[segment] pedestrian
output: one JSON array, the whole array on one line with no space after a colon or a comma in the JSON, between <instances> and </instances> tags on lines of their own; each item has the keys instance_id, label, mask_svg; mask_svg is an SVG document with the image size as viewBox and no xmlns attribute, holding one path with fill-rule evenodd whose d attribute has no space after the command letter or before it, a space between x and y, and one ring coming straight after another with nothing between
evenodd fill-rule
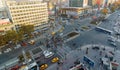
<instances>
[{"instance_id":1,"label":"pedestrian","mask_svg":"<svg viewBox=\"0 0 120 70\"><path fill-rule=\"evenodd\" d=\"M101 56L102 55L102 51L100 51L99 55Z\"/></svg>"},{"instance_id":2,"label":"pedestrian","mask_svg":"<svg viewBox=\"0 0 120 70\"><path fill-rule=\"evenodd\" d=\"M59 66L57 66L57 70L59 70Z\"/></svg>"},{"instance_id":3,"label":"pedestrian","mask_svg":"<svg viewBox=\"0 0 120 70\"><path fill-rule=\"evenodd\" d=\"M88 49L90 48L86 48L86 54L88 54Z\"/></svg>"},{"instance_id":4,"label":"pedestrian","mask_svg":"<svg viewBox=\"0 0 120 70\"><path fill-rule=\"evenodd\" d=\"M68 58L66 57L67 55L65 52L65 60Z\"/></svg>"},{"instance_id":5,"label":"pedestrian","mask_svg":"<svg viewBox=\"0 0 120 70\"><path fill-rule=\"evenodd\" d=\"M73 46L77 45L75 44L77 43L73 43Z\"/></svg>"}]
</instances>

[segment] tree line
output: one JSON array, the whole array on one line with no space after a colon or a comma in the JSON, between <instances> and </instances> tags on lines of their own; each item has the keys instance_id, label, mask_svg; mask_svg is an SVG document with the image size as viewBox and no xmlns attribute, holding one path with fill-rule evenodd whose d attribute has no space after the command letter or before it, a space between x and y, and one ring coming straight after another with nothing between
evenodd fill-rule
<instances>
[{"instance_id":1,"label":"tree line","mask_svg":"<svg viewBox=\"0 0 120 70\"><path fill-rule=\"evenodd\" d=\"M111 12L111 13L115 12L116 9L120 9L120 0L117 1L112 4L108 4L110 5L108 6ZM104 13L104 15L108 14L108 10L105 6L101 11L103 15Z\"/></svg>"},{"instance_id":2,"label":"tree line","mask_svg":"<svg viewBox=\"0 0 120 70\"><path fill-rule=\"evenodd\" d=\"M10 43L15 44L16 44L26 38L25 37L24 35L27 35L28 38L32 37L31 31L32 33L34 30L34 25L21 25L18 30L14 31L16 30L10 30L6 31L4 35L0 34L0 46L3 46Z\"/></svg>"}]
</instances>

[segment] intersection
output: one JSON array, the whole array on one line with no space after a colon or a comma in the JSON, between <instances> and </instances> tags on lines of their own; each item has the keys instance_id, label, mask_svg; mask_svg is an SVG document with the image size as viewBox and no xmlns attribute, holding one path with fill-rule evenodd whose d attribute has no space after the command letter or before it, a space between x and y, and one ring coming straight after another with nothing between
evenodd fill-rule
<instances>
[{"instance_id":1,"label":"intersection","mask_svg":"<svg viewBox=\"0 0 120 70\"><path fill-rule=\"evenodd\" d=\"M67 62L71 61L70 64L71 65L64 65L64 67L62 68L66 68L63 70L68 70L70 67L70 66L74 65L74 61L77 59L73 60L73 59L79 55L80 55L79 53L78 55L78 51L75 50L82 47L80 46L83 46L89 44L97 44L107 46L114 48L109 42L108 39L107 41L109 35L105 33L97 31L96 29L95 31L96 26L91 24L90 25L90 21L93 19L89 18L84 18L86 19L80 20L81 19L74 20L74 23L65 24L65 25L64 29L62 33L64 34L62 35L67 35L65 34L69 33L73 31L77 31L75 29L77 28L79 33L81 34L77 37L65 43L63 42L62 48L58 46L57 49L57 54L61 56L62 58L62 59L71 57L72 58L68 59L69 60L64 63L68 64ZM113 21L115 21L115 19L110 19L114 17L113 16L117 18L117 16L120 12L118 11L114 13L109 16L105 22L100 22L102 23L98 26L114 31L112 30L114 29L110 28L114 26L114 22L110 22ZM21 48L18 49L10 52L9 53L9 54L4 54L0 55L1 60L0 63L1 64L5 62L9 59L11 59L18 56L19 54L23 49ZM40 44L39 45L39 40L43 40L38 36L36 39L37 39L36 44L37 45L30 45L26 47L24 47L25 52L26 51L30 50L39 46ZM91 27L87 30L82 31L81 28L82 27L84 26L89 26ZM118 41L115 42L117 46L118 51L120 49L119 47L120 45ZM53 65L53 68L57 67L54 63ZM49 68L46 70L51 70L52 66L51 64L50 69ZM5 58L3 57L7 57L9 58L7 58L3 59L1 58ZM11 54L13 55L11 56L8 57L8 56L8 55L12 55ZM21 51L17 51L17 50L21 50ZM73 47L74 42L75 44ZM43 34L42 38L44 36ZM76 51L77 55L75 53ZM92 54L91 52L90 56ZM57 29L60 27L56 28ZM81 55L84 55L82 54L82 52ZM82 57L84 56L82 56L80 56ZM55 68L54 70L56 70ZM64 69L62 69L60 69L62 70ZM95 70L97 70L96 68ZM73 51L75 52L72 52ZM17 53L14 53L15 52ZM70 54L71 53L73 54ZM74 56L75 55L77 56Z\"/></svg>"}]
</instances>

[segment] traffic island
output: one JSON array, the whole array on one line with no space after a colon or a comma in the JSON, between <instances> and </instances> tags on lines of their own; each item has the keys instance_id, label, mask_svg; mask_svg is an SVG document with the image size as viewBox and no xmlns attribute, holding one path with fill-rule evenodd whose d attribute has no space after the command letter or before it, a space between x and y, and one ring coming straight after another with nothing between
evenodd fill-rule
<instances>
[{"instance_id":1,"label":"traffic island","mask_svg":"<svg viewBox=\"0 0 120 70\"><path fill-rule=\"evenodd\" d=\"M65 40L65 42L67 42L73 39L74 39L80 35L78 32L73 32L69 33L63 37Z\"/></svg>"}]
</instances>

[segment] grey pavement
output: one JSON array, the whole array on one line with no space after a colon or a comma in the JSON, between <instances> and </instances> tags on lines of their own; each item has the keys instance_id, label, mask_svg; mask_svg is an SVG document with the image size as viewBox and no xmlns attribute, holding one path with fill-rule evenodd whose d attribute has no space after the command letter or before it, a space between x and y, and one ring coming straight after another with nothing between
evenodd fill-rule
<instances>
[{"instance_id":1,"label":"grey pavement","mask_svg":"<svg viewBox=\"0 0 120 70\"><path fill-rule=\"evenodd\" d=\"M85 45L76 49L77 50L70 51L66 56L66 60L65 58L64 62L62 66L60 66L57 64L52 65L48 68L45 70L69 70L71 66L74 66L74 62L78 59L81 61L79 62L85 63L83 60L83 56L86 55L95 62L95 66L91 69L94 70L104 70L106 69L102 69L104 68L99 65L100 61L100 58L104 57L106 53L110 51L114 51L114 48L109 47L104 45L94 44L87 44L89 45ZM120 65L120 59L119 60L120 56L117 55L120 53L120 50L116 50L115 52L114 59L117 60L117 61ZM92 48L93 46L97 46L100 47L100 50L97 51L98 50L93 50ZM84 53L86 52L86 48L89 48L88 53L89 54ZM105 47L106 50L105 51L101 50ZM101 56L100 54L100 51L102 51L103 52ZM120 69L120 67L119 65L118 70ZM82 48L81 49L81 50L78 49ZM87 63L86 66L88 66ZM59 69L57 69L58 66Z\"/></svg>"},{"instance_id":2,"label":"grey pavement","mask_svg":"<svg viewBox=\"0 0 120 70\"><path fill-rule=\"evenodd\" d=\"M75 59L77 57L76 54L78 54L78 52L75 54L75 50L81 46L83 45L90 44L100 44L101 45L102 44L106 46L108 46L113 49L114 49L116 48L109 44L111 43L108 41L108 37L109 35L103 32L96 31L93 27L93 29L89 31L83 32L81 33L80 31L81 35L80 36L68 42L67 43L68 46L74 50L74 53L72 54L69 53L69 57L68 55L69 59L71 56L71 58L71 59L66 62L71 62L69 63L65 63L68 64L68 65L64 65L61 70L69 70L67 68L71 67L69 65L70 63L71 66L75 64L73 64L74 60L73 59ZM101 27L111 30L112 29L111 26L115 23L111 22L113 23L109 23L108 21L104 22L103 21L100 25ZM108 20L114 21L116 18L113 17L118 15L118 13L114 12L116 13L111 14L107 19ZM95 52L91 52L91 53L89 57L93 58L91 56L94 56L94 57L93 60L95 57L98 56L96 57L100 57L98 55L95 56L95 54L92 54ZM119 46L120 46L119 42L114 42L118 45L117 46L118 51L120 49ZM100 67L98 63L97 66L94 66L99 69L94 69L97 70L104 70L99 68L99 67ZM118 55L116 55L115 59L117 59L119 63L119 58L120 58ZM76 46L71 45L74 43L76 43ZM98 53L96 54L100 53L96 51L95 53ZM95 59L96 63L98 59ZM118 52L115 53L118 54L120 53ZM74 24L72 25L77 25L75 24ZM75 26L73 27L78 27L76 26ZM72 57L72 56L75 57L73 58ZM105 23L105 25L103 24ZM70 28L69 26L68 28ZM82 53L81 55L83 55ZM54 68L56 67L52 67ZM52 69L54 70L56 69ZM115 19L112 19L113 18Z\"/></svg>"},{"instance_id":3,"label":"grey pavement","mask_svg":"<svg viewBox=\"0 0 120 70\"><path fill-rule=\"evenodd\" d=\"M107 46L114 47L106 40L108 39L108 35L102 32L97 31L93 28L96 26L90 24L89 21L90 23L91 19L90 17L82 20L80 19L74 20L73 24L65 25L65 28L63 32L61 33L66 34L72 31L75 31L75 28L78 28L80 30L82 26L92 26L92 29L88 31L80 31L80 36L79 36L71 41L70 41L66 43L68 47L63 48L63 49L59 48L57 49L61 49L59 51L59 55L60 53L63 58L64 56L63 54L65 53L66 54L70 53L68 52L74 50L77 48L83 45L88 44L92 44L90 43L95 44L102 44ZM41 36L34 39L38 40L37 43L37 45L35 46L28 46L23 48L23 47L18 49L5 54L0 55L0 64L5 63L3 62L7 62L7 60L11 59L15 57L16 57L21 54L22 49L27 50L25 51L30 50L31 50L31 49L39 46L40 37L46 37L48 34L46 34L48 33L44 34ZM115 20L117 17L117 16L120 12L116 12L112 14L107 18L107 21L103 22L98 26L100 26L104 28L112 30L112 25L113 25ZM120 43L116 42L118 50L119 48L120 50ZM54 29L55 30L59 30L60 27L61 29L61 26ZM76 43L76 46L71 45L74 43ZM72 63L74 60L73 61L72 59L70 60L68 61L72 61L71 63L72 65ZM72 55L70 55L71 58L74 56ZM50 33L52 31L51 29ZM70 66L68 65L67 65L68 67ZM46 36L44 36L45 34ZM62 50L62 54L61 52ZM76 57L73 58L74 59ZM75 53L74 54L75 56Z\"/></svg>"},{"instance_id":4,"label":"grey pavement","mask_svg":"<svg viewBox=\"0 0 120 70\"><path fill-rule=\"evenodd\" d=\"M80 32L80 36L68 42L67 43L67 44L70 48L74 50L76 49L83 45L90 44L102 44L106 46L108 46L112 48L116 48L109 44L111 43L108 41L108 37L109 35L103 32L96 31L93 27L93 29L88 31ZM115 23L110 23L108 22L109 20L114 21L116 18L113 17L118 15L118 13L116 12L112 14L108 17L106 22L102 22L99 26L107 29L108 27L109 31L111 29L112 31L111 25ZM78 25L78 20L76 23L72 24L74 27L74 28L69 25L68 25L64 28L69 30L62 31L66 33L67 32L73 31L71 30L78 27L75 25ZM72 61L70 62L73 64L70 64L71 66L72 65L74 64L72 62L75 60L72 60L76 58L74 56L74 58L71 59L67 62ZM120 46L119 42L116 42L117 46L117 49L120 49L119 46ZM63 67L68 68L70 67L68 66L70 65L67 65ZM87 26L90 25L87 21L86 24ZM75 50L74 52L74 54L69 56L70 57L74 55L75 56ZM71 45L74 43L76 43L76 46ZM64 70L69 70L67 69L61 69ZM97 69L100 70L104 70L102 69ZM84 20L83 23L85 22ZM92 54L95 52L91 53ZM96 59L95 61L97 61ZM68 64L70 63L66 63ZM100 67L99 65L98 67ZM53 70L55 70L54 68ZM96 68L95 70L97 70ZM113 18L115 19L112 19ZM83 24L79 23L82 24L80 26Z\"/></svg>"},{"instance_id":5,"label":"grey pavement","mask_svg":"<svg viewBox=\"0 0 120 70\"><path fill-rule=\"evenodd\" d=\"M36 41L35 45L27 45L26 47L21 47L15 50L13 50L7 53L0 54L0 68L4 66L8 66L6 64L10 63L10 61L8 60L17 58L19 55L22 54L22 50L27 51L31 50L32 49L40 46L41 44L39 44L40 41L45 42L45 38L46 38L47 33L44 34L40 36L34 37L35 42ZM58 31L61 27L59 24L58 27L55 28L55 32ZM6 57L8 57L6 58ZM17 59L16 59L17 60ZM12 62L12 61L11 62Z\"/></svg>"},{"instance_id":6,"label":"grey pavement","mask_svg":"<svg viewBox=\"0 0 120 70\"><path fill-rule=\"evenodd\" d=\"M105 20L107 21L102 22L99 26L109 30L112 30L113 32L113 28L116 22L116 19L118 19L118 15L120 12L120 11L117 11L113 13Z\"/></svg>"}]
</instances>

